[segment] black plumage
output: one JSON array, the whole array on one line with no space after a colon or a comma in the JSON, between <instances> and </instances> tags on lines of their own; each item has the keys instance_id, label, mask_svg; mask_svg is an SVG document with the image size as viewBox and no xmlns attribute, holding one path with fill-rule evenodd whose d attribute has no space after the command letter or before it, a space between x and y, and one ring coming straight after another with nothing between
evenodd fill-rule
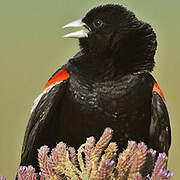
<instances>
[{"instance_id":1,"label":"black plumage","mask_svg":"<svg viewBox=\"0 0 180 180\"><path fill-rule=\"evenodd\" d=\"M37 153L37 149L44 145L48 145L51 149L60 141L64 141L70 146L78 147L85 142L85 138L92 135L99 138L105 127L111 127L114 131L113 141L117 142L121 151L127 144L127 140L143 141L150 147L160 152L164 151L168 153L171 141L170 127L168 113L160 89L154 90L155 81L150 73L153 69L154 65L154 57L157 45L156 36L150 25L137 19L134 13L119 5L105 5L93 9L81 20L81 25L87 27L88 33L83 32L69 35L69 37L78 37L81 50L51 77L40 96L36 101L29 121L24 140L21 159L21 165L33 165L38 171Z\"/></svg>"}]
</instances>

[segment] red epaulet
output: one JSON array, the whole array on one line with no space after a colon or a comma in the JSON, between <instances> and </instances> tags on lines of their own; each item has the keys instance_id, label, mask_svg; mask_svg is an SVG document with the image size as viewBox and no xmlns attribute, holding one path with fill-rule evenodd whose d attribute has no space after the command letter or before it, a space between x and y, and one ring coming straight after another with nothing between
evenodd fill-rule
<instances>
[{"instance_id":1,"label":"red epaulet","mask_svg":"<svg viewBox=\"0 0 180 180\"><path fill-rule=\"evenodd\" d=\"M69 74L66 69L63 69L61 70L54 75L47 83L42 90L41 93L50 86L55 84L56 83L61 82L69 78L70 75Z\"/></svg>"},{"instance_id":2,"label":"red epaulet","mask_svg":"<svg viewBox=\"0 0 180 180\"><path fill-rule=\"evenodd\" d=\"M162 91L158 85L157 82L154 82L153 88L153 92L154 91L161 96L161 97L165 102L165 98L164 95Z\"/></svg>"}]
</instances>

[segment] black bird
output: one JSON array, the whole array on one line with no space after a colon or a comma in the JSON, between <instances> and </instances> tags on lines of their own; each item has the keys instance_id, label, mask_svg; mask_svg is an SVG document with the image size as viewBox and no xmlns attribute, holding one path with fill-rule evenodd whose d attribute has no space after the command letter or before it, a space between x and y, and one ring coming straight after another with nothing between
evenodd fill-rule
<instances>
[{"instance_id":1,"label":"black bird","mask_svg":"<svg viewBox=\"0 0 180 180\"><path fill-rule=\"evenodd\" d=\"M111 127L114 131L113 141L117 142L121 150L127 146L128 140L143 141L150 147L160 152L168 152L171 142L171 132L168 114L162 92L151 74L154 66L154 57L157 45L156 36L151 26L143 21L138 20L134 13L119 5L103 5L95 8L89 11L84 18L68 24L63 27L85 27L86 31L83 30L71 33L64 37L79 38L80 51L62 67L53 74L39 96L35 101L26 131L22 151L21 161L20 165L32 165L39 171L37 156L37 149L44 145L48 145L51 149L60 141L64 141L70 146L78 147L85 142L85 138L93 135L98 139L106 127Z\"/></svg>"}]
</instances>

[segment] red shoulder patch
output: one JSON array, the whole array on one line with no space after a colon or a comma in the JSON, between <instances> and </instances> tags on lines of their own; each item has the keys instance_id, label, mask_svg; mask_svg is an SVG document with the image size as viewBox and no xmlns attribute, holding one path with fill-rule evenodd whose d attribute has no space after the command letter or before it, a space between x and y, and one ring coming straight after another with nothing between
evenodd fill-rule
<instances>
[{"instance_id":1,"label":"red shoulder patch","mask_svg":"<svg viewBox=\"0 0 180 180\"><path fill-rule=\"evenodd\" d=\"M44 87L41 92L42 93L45 89L54 84L65 80L69 78L70 75L69 74L66 70L67 69L62 69L62 70L56 73L47 83Z\"/></svg>"},{"instance_id":2,"label":"red shoulder patch","mask_svg":"<svg viewBox=\"0 0 180 180\"><path fill-rule=\"evenodd\" d=\"M153 91L157 92L161 97L165 102L165 99L164 95L162 91L156 82L155 82L153 86Z\"/></svg>"}]
</instances>

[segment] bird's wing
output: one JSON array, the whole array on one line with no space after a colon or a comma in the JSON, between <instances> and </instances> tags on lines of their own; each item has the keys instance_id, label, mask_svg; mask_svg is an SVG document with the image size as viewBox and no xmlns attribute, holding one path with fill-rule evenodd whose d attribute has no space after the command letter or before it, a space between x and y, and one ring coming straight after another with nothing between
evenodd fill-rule
<instances>
[{"instance_id":1,"label":"bird's wing","mask_svg":"<svg viewBox=\"0 0 180 180\"><path fill-rule=\"evenodd\" d=\"M61 101L65 93L66 86L69 76L68 72L64 69L60 69L51 77L41 92L41 94L35 99L34 104L31 111L31 115L29 120L25 134L22 150L21 159L21 165L28 165L25 163L29 163L33 149L37 147L36 146L36 145L42 134L42 131L46 128L50 121L50 118L48 118L53 112L53 108L57 103ZM36 148L35 152L38 150Z\"/></svg>"},{"instance_id":2,"label":"bird's wing","mask_svg":"<svg viewBox=\"0 0 180 180\"><path fill-rule=\"evenodd\" d=\"M153 87L152 96L152 111L150 129L149 131L150 135L150 143L151 147L160 152L166 152L167 155L171 144L171 131L170 126L169 117L167 109L165 102L164 96L161 90L156 82L155 82Z\"/></svg>"}]
</instances>

